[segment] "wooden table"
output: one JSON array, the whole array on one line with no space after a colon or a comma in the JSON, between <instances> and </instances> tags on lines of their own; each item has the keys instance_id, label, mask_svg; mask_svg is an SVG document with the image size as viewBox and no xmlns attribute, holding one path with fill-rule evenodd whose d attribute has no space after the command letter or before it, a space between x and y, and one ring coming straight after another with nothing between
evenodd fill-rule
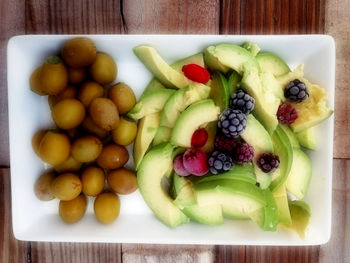
<instances>
[{"instance_id":1,"label":"wooden table","mask_svg":"<svg viewBox=\"0 0 350 263\"><path fill-rule=\"evenodd\" d=\"M350 251L347 246L350 242L350 117L350 64L346 64L350 59L349 45L350 41L349 27L350 23L350 0L256 0L193 0L120 0L0 0L0 7L0 84L0 247L0 262L214 262L337 262L350 262ZM331 240L327 245L311 247L266 247L244 246L178 246L156 245L52 243L23 242L15 240L12 233L10 195L10 175L8 141L7 93L6 76L6 44L11 36L23 34L63 34L127 34L150 33L219 34L280 34L323 33L330 34L335 38L337 50L337 65L334 150L333 199L333 223Z\"/></svg>"}]
</instances>

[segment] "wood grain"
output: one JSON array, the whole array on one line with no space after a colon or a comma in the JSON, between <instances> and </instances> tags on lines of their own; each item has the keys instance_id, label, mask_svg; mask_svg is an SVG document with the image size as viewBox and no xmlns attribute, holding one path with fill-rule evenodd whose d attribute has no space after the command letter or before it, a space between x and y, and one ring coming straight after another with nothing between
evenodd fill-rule
<instances>
[{"instance_id":1,"label":"wood grain","mask_svg":"<svg viewBox=\"0 0 350 263\"><path fill-rule=\"evenodd\" d=\"M7 42L9 38L15 35L22 34L25 32L24 7L24 0L17 0L9 1L0 1L0 15L1 19L0 28L0 95L0 142L0 167L8 167L10 162L9 158L8 129L7 84L6 69L7 65L6 60L6 54Z\"/></svg>"},{"instance_id":2,"label":"wood grain","mask_svg":"<svg viewBox=\"0 0 350 263\"><path fill-rule=\"evenodd\" d=\"M326 11L325 32L333 36L336 42L336 79L335 102L335 115L334 158L350 158L350 102L350 63L349 65L350 57L350 51L349 47L350 39L349 29L350 19L350 0L337 0L333 1L328 1Z\"/></svg>"},{"instance_id":3,"label":"wood grain","mask_svg":"<svg viewBox=\"0 0 350 263\"><path fill-rule=\"evenodd\" d=\"M136 263L157 262L161 263L180 262L184 262L209 263L214 261L214 246L207 246L185 245L163 245L141 244L122 244L123 251L122 260L125 263Z\"/></svg>"},{"instance_id":4,"label":"wood grain","mask_svg":"<svg viewBox=\"0 0 350 263\"><path fill-rule=\"evenodd\" d=\"M129 0L123 2L124 25L127 33L130 34L149 34L151 33L156 34L219 34L219 0L196 0L192 1L184 0L174 0L170 1L166 0L149 0L145 1L141 0Z\"/></svg>"},{"instance_id":5,"label":"wood grain","mask_svg":"<svg viewBox=\"0 0 350 263\"><path fill-rule=\"evenodd\" d=\"M349 179L350 171L350 160L336 159L333 164L333 186L332 219L332 232L330 242L320 247L320 263L326 263L333 262L346 263L350 262L350 251L348 247L350 243L350 177Z\"/></svg>"},{"instance_id":6,"label":"wood grain","mask_svg":"<svg viewBox=\"0 0 350 263\"><path fill-rule=\"evenodd\" d=\"M27 259L27 246L26 242L18 241L14 238L12 229L11 212L10 172L10 169L1 168L0 171L0 262L6 263L7 262L25 262Z\"/></svg>"},{"instance_id":7,"label":"wood grain","mask_svg":"<svg viewBox=\"0 0 350 263\"><path fill-rule=\"evenodd\" d=\"M267 1L261 0L223 0L221 5L220 30L220 34L291 34L314 33L324 33L324 18L325 0L271 0Z\"/></svg>"},{"instance_id":8,"label":"wood grain","mask_svg":"<svg viewBox=\"0 0 350 263\"><path fill-rule=\"evenodd\" d=\"M45 1L39 0L26 0L26 33L29 34L109 34L113 33L116 34L121 33L122 21L120 11L120 0L98 0L80 1L62 0L58 1L52 0Z\"/></svg>"},{"instance_id":9,"label":"wood grain","mask_svg":"<svg viewBox=\"0 0 350 263\"><path fill-rule=\"evenodd\" d=\"M40 263L44 263L51 262L49 263L76 262L86 263L107 262L114 262L116 263L121 262L121 244L115 244L73 243L53 243L31 242L31 262Z\"/></svg>"}]
</instances>

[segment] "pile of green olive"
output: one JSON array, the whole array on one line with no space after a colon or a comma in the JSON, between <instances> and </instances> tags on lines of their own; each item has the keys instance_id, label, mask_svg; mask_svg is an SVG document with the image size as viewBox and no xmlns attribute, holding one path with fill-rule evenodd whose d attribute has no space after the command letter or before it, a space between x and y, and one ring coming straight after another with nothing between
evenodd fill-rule
<instances>
[{"instance_id":1,"label":"pile of green olive","mask_svg":"<svg viewBox=\"0 0 350 263\"><path fill-rule=\"evenodd\" d=\"M42 65L35 69L30 78L30 84L31 90L42 96L48 95L48 100L51 110L51 115L56 125L56 129L40 130L35 133L32 139L32 146L34 151L41 160L53 166L53 169L47 171L37 179L34 189L38 199L44 201L59 199L59 214L63 221L70 223L78 222L84 215L87 205L87 196L95 197L94 202L94 212L97 219L101 222L106 224L112 222L118 217L120 209L120 201L117 194L128 194L133 192L138 188L135 172L123 167L129 159L129 153L125 147L134 141L137 131L136 123L123 116L135 105L136 99L132 89L124 83L111 84L117 78L117 66L115 62L108 54L97 52L95 44L88 38L79 37L71 39L64 44L59 55L49 57Z\"/></svg>"}]
</instances>

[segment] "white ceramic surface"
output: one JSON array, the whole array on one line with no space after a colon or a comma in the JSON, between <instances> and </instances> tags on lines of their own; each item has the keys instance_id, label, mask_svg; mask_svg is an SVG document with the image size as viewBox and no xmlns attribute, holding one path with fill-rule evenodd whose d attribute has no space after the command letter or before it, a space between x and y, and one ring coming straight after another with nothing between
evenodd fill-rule
<instances>
[{"instance_id":1,"label":"white ceramic surface","mask_svg":"<svg viewBox=\"0 0 350 263\"><path fill-rule=\"evenodd\" d=\"M333 116L317 127L318 144L315 152L308 152L312 160L313 174L309 190L305 200L311 207L312 215L305 240L300 240L296 233L281 229L274 233L261 231L253 222L226 220L224 225L212 227L195 223L189 223L171 230L159 221L146 205L138 191L128 196L121 196L121 211L118 220L109 225L99 224L93 214L93 200L89 199L88 210L81 222L71 225L63 224L58 215L58 201L41 202L36 199L33 190L34 181L47 168L32 151L31 138L38 129L52 127L47 97L40 97L29 90L29 78L31 73L49 55L58 54L60 48L67 39L74 37L70 35L27 35L10 38L8 45L8 90L10 141L13 231L16 238L21 240L44 241L93 242L167 243L257 245L315 245L329 241L331 229L331 205L333 138ZM141 44L153 45L165 60L170 63L204 50L207 46L224 42L239 44L245 41L251 41L258 44L263 51L270 51L279 55L293 68L301 63L305 63L305 75L309 80L322 86L329 94L329 106L334 109L335 46L333 38L323 35L243 36L192 35L88 35L96 44L98 50L108 53L116 60L118 67L118 74L116 82L122 81L129 84L139 96L152 76L132 52L132 48ZM132 167L132 160L127 164Z\"/></svg>"}]
</instances>

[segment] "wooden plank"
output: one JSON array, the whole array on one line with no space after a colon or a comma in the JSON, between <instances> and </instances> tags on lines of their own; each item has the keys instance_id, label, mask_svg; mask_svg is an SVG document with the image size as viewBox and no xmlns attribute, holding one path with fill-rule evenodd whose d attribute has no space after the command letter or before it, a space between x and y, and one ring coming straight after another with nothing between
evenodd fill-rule
<instances>
[{"instance_id":1,"label":"wooden plank","mask_svg":"<svg viewBox=\"0 0 350 263\"><path fill-rule=\"evenodd\" d=\"M120 11L120 0L100 0L78 1L65 0L59 1L51 0L47 1L37 0L26 0L26 33L29 34L109 34L113 33L116 34L121 33L122 21Z\"/></svg>"},{"instance_id":2,"label":"wooden plank","mask_svg":"<svg viewBox=\"0 0 350 263\"><path fill-rule=\"evenodd\" d=\"M0 15L1 19L0 28L0 95L0 146L0 166L4 167L8 167L10 162L9 159L8 131L8 118L7 95L7 77L6 75L7 71L6 52L8 39L13 36L24 33L24 24L25 26L24 17L24 0L2 0L0 3Z\"/></svg>"},{"instance_id":3,"label":"wooden plank","mask_svg":"<svg viewBox=\"0 0 350 263\"><path fill-rule=\"evenodd\" d=\"M333 169L334 169L333 176L333 191L332 214L332 232L330 242L322 246L320 250L320 263L327 263L332 262L343 263L350 262L350 250L347 248L350 241L350 217L349 219L350 211L350 159L344 160L338 159L334 160Z\"/></svg>"},{"instance_id":4,"label":"wooden plank","mask_svg":"<svg viewBox=\"0 0 350 263\"><path fill-rule=\"evenodd\" d=\"M349 119L350 111L350 106L349 102L350 94L350 74L349 76L350 66L349 62L350 58L349 46L350 38L349 30L350 18L350 0L337 0L333 1L327 1L326 11L325 32L331 35L335 38L336 46L336 79L335 102L335 115L334 158L350 158L350 117Z\"/></svg>"},{"instance_id":5,"label":"wooden plank","mask_svg":"<svg viewBox=\"0 0 350 263\"><path fill-rule=\"evenodd\" d=\"M45 263L50 262L54 263L71 262L91 263L102 262L121 262L121 248L120 244L114 244L74 243L55 243L31 242L31 261L37 263Z\"/></svg>"},{"instance_id":6,"label":"wooden plank","mask_svg":"<svg viewBox=\"0 0 350 263\"><path fill-rule=\"evenodd\" d=\"M137 33L150 34L148 33L159 34L219 34L219 19L220 5L218 0L196 0L192 1L180 0L174 0L170 1L166 0L129 0L127 1L123 1L123 14L125 26L127 33L132 34Z\"/></svg>"},{"instance_id":7,"label":"wooden plank","mask_svg":"<svg viewBox=\"0 0 350 263\"><path fill-rule=\"evenodd\" d=\"M243 0L239 1L235 0L223 0L221 6L220 29L220 33L225 34L290 34L313 33L323 33L324 29L323 25L325 0L301 0L297 1L291 0L272 0L268 1L260 0Z\"/></svg>"},{"instance_id":8,"label":"wooden plank","mask_svg":"<svg viewBox=\"0 0 350 263\"><path fill-rule=\"evenodd\" d=\"M18 241L14 238L12 229L11 210L10 173L10 169L6 168L2 168L0 171L0 262L25 262L27 259L27 242Z\"/></svg>"},{"instance_id":9,"label":"wooden plank","mask_svg":"<svg viewBox=\"0 0 350 263\"><path fill-rule=\"evenodd\" d=\"M122 22L120 10L120 1L110 1L106 0L78 1L63 0L58 2L53 0L48 1L32 0L26 0L26 34L78 34L107 34L112 33L117 34L122 33ZM36 262L121 262L121 244L103 244L81 243L47 243L31 242L31 261Z\"/></svg>"},{"instance_id":10,"label":"wooden plank","mask_svg":"<svg viewBox=\"0 0 350 263\"><path fill-rule=\"evenodd\" d=\"M137 263L156 262L163 263L182 262L205 263L214 262L214 246L207 246L185 245L164 245L142 244L123 244L122 247L123 252L122 257L122 262L129 263Z\"/></svg>"}]
</instances>

